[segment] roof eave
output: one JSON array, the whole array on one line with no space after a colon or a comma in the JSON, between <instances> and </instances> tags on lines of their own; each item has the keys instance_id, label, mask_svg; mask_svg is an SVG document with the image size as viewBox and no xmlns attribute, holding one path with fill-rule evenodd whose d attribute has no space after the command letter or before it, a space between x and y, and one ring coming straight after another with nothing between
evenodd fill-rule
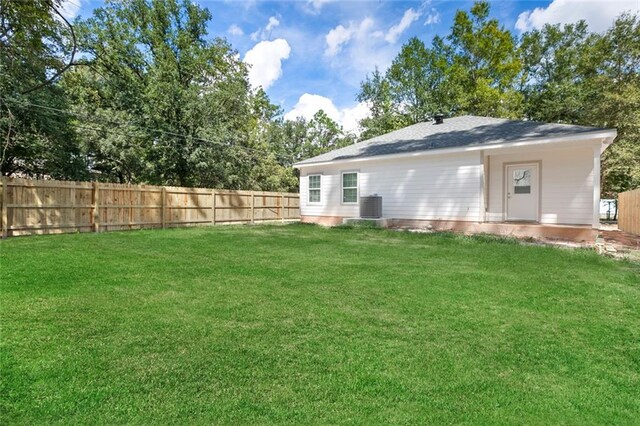
<instances>
[{"instance_id":1,"label":"roof eave","mask_svg":"<svg viewBox=\"0 0 640 426\"><path fill-rule=\"evenodd\" d=\"M404 153L400 153L342 159L314 162L300 162L293 164L294 168L299 169L304 167L336 164L341 163L391 159L409 157L416 157L441 154L449 154L453 153L500 149L500 148L526 146L587 140L602 139L602 150L606 149L615 139L617 135L617 129L603 129L595 131L556 137L548 137L524 139L509 142L497 143L491 143L479 145L447 148L442 148Z\"/></svg>"}]
</instances>

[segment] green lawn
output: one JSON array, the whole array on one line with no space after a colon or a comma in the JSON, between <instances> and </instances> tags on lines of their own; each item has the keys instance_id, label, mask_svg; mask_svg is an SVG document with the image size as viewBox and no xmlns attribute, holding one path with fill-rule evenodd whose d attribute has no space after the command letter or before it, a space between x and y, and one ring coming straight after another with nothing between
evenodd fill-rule
<instances>
[{"instance_id":1,"label":"green lawn","mask_svg":"<svg viewBox=\"0 0 640 426\"><path fill-rule=\"evenodd\" d=\"M590 251L530 246L489 237L470 238L448 234L422 234L366 229L324 229L313 226L223 227L16 238L0 242L1 278L1 322L0 423L141 423L361 423L637 423L640 418L640 265L603 258Z\"/></svg>"}]
</instances>

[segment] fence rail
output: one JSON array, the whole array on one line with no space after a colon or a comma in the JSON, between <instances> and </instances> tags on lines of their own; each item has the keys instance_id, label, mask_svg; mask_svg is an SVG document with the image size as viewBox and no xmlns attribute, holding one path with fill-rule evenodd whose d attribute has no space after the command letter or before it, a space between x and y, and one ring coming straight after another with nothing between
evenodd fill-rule
<instances>
[{"instance_id":1,"label":"fence rail","mask_svg":"<svg viewBox=\"0 0 640 426\"><path fill-rule=\"evenodd\" d=\"M47 180L34 180L3 177L0 202L2 214L0 220L2 237L37 234L80 232L95 232L149 228L158 228L239 223L294 220L299 218L299 198L297 193L231 190L89 182L74 182Z\"/></svg>"},{"instance_id":2,"label":"fence rail","mask_svg":"<svg viewBox=\"0 0 640 426\"><path fill-rule=\"evenodd\" d=\"M633 190L624 192L618 194L618 228L623 231L635 234L640 235L640 188L638 188Z\"/></svg>"}]
</instances>

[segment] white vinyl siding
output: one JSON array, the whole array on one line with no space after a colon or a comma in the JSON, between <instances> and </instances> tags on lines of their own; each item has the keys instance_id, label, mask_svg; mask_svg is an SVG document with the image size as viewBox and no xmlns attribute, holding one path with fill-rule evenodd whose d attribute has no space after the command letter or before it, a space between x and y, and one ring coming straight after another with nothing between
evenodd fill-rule
<instances>
[{"instance_id":1,"label":"white vinyl siding","mask_svg":"<svg viewBox=\"0 0 640 426\"><path fill-rule=\"evenodd\" d=\"M383 216L389 218L436 220L464 220L477 221L480 213L480 178L482 170L478 153L464 153L451 155L437 155L426 157L386 160L375 160L359 163L358 184L359 196L371 195L375 193L382 196ZM357 217L359 213L358 204L346 204L342 202L342 172L348 172L348 164L303 167L300 192L307 195L308 180L303 177L322 172L322 185L323 205L308 204L306 196L301 201L301 214L305 216L330 216Z\"/></svg>"},{"instance_id":2,"label":"white vinyl siding","mask_svg":"<svg viewBox=\"0 0 640 426\"><path fill-rule=\"evenodd\" d=\"M489 190L487 216L487 221L499 222L504 220L504 167L505 163L540 161L540 222L547 224L591 224L593 216L593 147L589 145L566 148L539 149L535 151L531 149L516 153L490 155L489 160Z\"/></svg>"},{"instance_id":3,"label":"white vinyl siding","mask_svg":"<svg viewBox=\"0 0 640 426\"><path fill-rule=\"evenodd\" d=\"M301 194L307 194L308 175L322 173L321 189L323 200L322 205L309 204L306 197L301 198L301 215L306 216L327 216L358 217L359 211L357 203L348 204L342 203L342 173L353 167L358 169L358 197L377 194L382 196L383 216L387 218L430 220L448 220L501 222L505 220L504 207L504 173L505 163L539 163L540 184L539 217L541 224L567 224L592 225L594 218L594 149L599 149L600 140L578 140L568 142L532 146L508 147L477 152L427 155L413 158L374 159L352 163L347 162L321 166L306 166L301 169Z\"/></svg>"}]
</instances>

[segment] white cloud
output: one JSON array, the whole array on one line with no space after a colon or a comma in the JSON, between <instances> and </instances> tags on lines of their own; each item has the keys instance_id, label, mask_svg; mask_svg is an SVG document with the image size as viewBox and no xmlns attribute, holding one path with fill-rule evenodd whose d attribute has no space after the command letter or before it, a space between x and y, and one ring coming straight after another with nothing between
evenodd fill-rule
<instances>
[{"instance_id":1,"label":"white cloud","mask_svg":"<svg viewBox=\"0 0 640 426\"><path fill-rule=\"evenodd\" d=\"M350 108L338 109L331 99L320 95L305 93L299 98L297 103L292 110L285 114L284 118L287 120L294 120L299 117L309 120L321 109L333 120L340 124L346 132L360 133L359 121L370 114L369 108L366 104L361 102Z\"/></svg>"},{"instance_id":2,"label":"white cloud","mask_svg":"<svg viewBox=\"0 0 640 426\"><path fill-rule=\"evenodd\" d=\"M439 12L434 8L433 7L427 16L424 25L428 25L435 24L439 23L441 18Z\"/></svg>"},{"instance_id":3,"label":"white cloud","mask_svg":"<svg viewBox=\"0 0 640 426\"><path fill-rule=\"evenodd\" d=\"M272 41L261 41L245 54L244 62L250 66L248 75L249 81L253 87L257 87L262 86L265 90L269 87L282 76L282 61L288 59L291 51L289 44L285 39L280 38Z\"/></svg>"},{"instance_id":4,"label":"white cloud","mask_svg":"<svg viewBox=\"0 0 640 426\"><path fill-rule=\"evenodd\" d=\"M347 27L340 25L329 31L325 37L326 44L325 55L330 57L334 56L341 51L343 46L352 39L361 39L369 34L374 22L371 18L365 18L360 23L350 22Z\"/></svg>"},{"instance_id":5,"label":"white cloud","mask_svg":"<svg viewBox=\"0 0 640 426\"><path fill-rule=\"evenodd\" d=\"M251 34L250 36L253 41L264 40L270 38L272 30L280 25L280 21L274 16L271 16L268 21L267 25L264 28L260 28Z\"/></svg>"},{"instance_id":6,"label":"white cloud","mask_svg":"<svg viewBox=\"0 0 640 426\"><path fill-rule=\"evenodd\" d=\"M635 11L640 10L640 1L636 0L584 1L586 0L553 0L546 8L540 7L522 12L518 17L515 28L522 32L541 28L546 24L563 24L574 23L580 20L585 20L588 24L591 30L598 32L604 31L612 25L616 17L621 13L628 10Z\"/></svg>"},{"instance_id":7,"label":"white cloud","mask_svg":"<svg viewBox=\"0 0 640 426\"><path fill-rule=\"evenodd\" d=\"M243 31L238 25L233 24L228 28L227 32L231 35L236 36L241 36L245 33Z\"/></svg>"},{"instance_id":8,"label":"white cloud","mask_svg":"<svg viewBox=\"0 0 640 426\"><path fill-rule=\"evenodd\" d=\"M360 37L369 33L372 28L374 25L374 20L368 17L361 21L357 29L357 32Z\"/></svg>"},{"instance_id":9,"label":"white cloud","mask_svg":"<svg viewBox=\"0 0 640 426\"><path fill-rule=\"evenodd\" d=\"M266 31L270 31L274 28L280 25L280 21L275 17L273 17L273 16L269 18L268 23L265 29Z\"/></svg>"},{"instance_id":10,"label":"white cloud","mask_svg":"<svg viewBox=\"0 0 640 426\"><path fill-rule=\"evenodd\" d=\"M316 14L319 13L322 8L325 4L332 2L336 0L310 0L306 3L309 7L306 9L311 12Z\"/></svg>"},{"instance_id":11,"label":"white cloud","mask_svg":"<svg viewBox=\"0 0 640 426\"><path fill-rule=\"evenodd\" d=\"M395 44L411 25L430 10L432 15L431 20L439 19L439 15L434 8L429 8L432 0L425 0L417 7L406 9L401 19L394 25L389 28L385 23L367 17L359 21L352 21L338 25L329 31L324 38L325 45L324 56L334 71L334 75L351 86L358 87L363 79L376 68L384 72L397 54L397 48Z\"/></svg>"},{"instance_id":12,"label":"white cloud","mask_svg":"<svg viewBox=\"0 0 640 426\"><path fill-rule=\"evenodd\" d=\"M395 43L405 30L409 28L411 24L421 17L421 12L416 11L412 8L406 10L403 16L398 24L392 26L387 33L385 37L385 40L390 43Z\"/></svg>"},{"instance_id":13,"label":"white cloud","mask_svg":"<svg viewBox=\"0 0 640 426\"><path fill-rule=\"evenodd\" d=\"M369 117L371 113L369 105L363 102L360 102L355 106L351 108L346 108L342 110L342 125L345 130L349 132L353 132L357 134L360 134L362 130L359 123L363 118Z\"/></svg>"},{"instance_id":14,"label":"white cloud","mask_svg":"<svg viewBox=\"0 0 640 426\"><path fill-rule=\"evenodd\" d=\"M305 93L299 97L300 98L292 110L285 114L284 118L287 120L294 120L299 117L302 117L306 119L311 119L315 113L322 109L330 118L337 122L340 122L340 113L336 106L333 103L331 99L320 95Z\"/></svg>"},{"instance_id":15,"label":"white cloud","mask_svg":"<svg viewBox=\"0 0 640 426\"><path fill-rule=\"evenodd\" d=\"M343 44L349 41L353 35L353 30L350 28L346 28L342 25L338 25L337 27L329 31L329 32L325 37L327 47L325 51L325 55L330 56L335 56L341 49Z\"/></svg>"},{"instance_id":16,"label":"white cloud","mask_svg":"<svg viewBox=\"0 0 640 426\"><path fill-rule=\"evenodd\" d=\"M390 64L397 51L395 46L386 42L379 24L370 17L366 17L361 21L352 21L347 24L339 25L325 35L325 46L324 55L334 71L334 75L353 87L357 87L367 74L371 72L377 67L384 71Z\"/></svg>"},{"instance_id":17,"label":"white cloud","mask_svg":"<svg viewBox=\"0 0 640 426\"><path fill-rule=\"evenodd\" d=\"M62 0L60 12L62 16L69 20L73 19L77 16L82 5L83 0Z\"/></svg>"}]
</instances>

